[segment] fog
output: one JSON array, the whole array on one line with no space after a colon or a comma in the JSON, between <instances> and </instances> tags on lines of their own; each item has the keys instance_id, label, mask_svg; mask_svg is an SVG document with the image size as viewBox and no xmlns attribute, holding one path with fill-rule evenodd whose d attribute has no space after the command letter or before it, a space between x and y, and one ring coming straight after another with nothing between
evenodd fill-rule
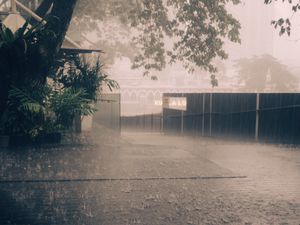
<instances>
[{"instance_id":1,"label":"fog","mask_svg":"<svg viewBox=\"0 0 300 225\"><path fill-rule=\"evenodd\" d=\"M229 55L228 59L223 61L216 59L215 64L219 69L217 76L219 85L215 88L211 87L210 73L198 69L191 75L182 67L180 63L167 67L161 72L152 72L159 79L154 81L149 77L143 77L143 70L131 70L131 60L135 52L129 44L129 39L133 36L134 31L122 25L114 18L110 18L104 21L96 21L98 28L93 30L88 31L81 33L81 41L84 45L98 47L106 52L102 57L107 71L113 79L117 80L121 87L120 91L122 95L122 115L129 115L156 113L160 112L161 107L158 103L161 99L162 93L169 92L279 92L299 92L299 70L298 61L300 54L300 46L298 41L300 34L298 15L292 15L289 5L281 2L269 5L265 5L263 1L255 0L246 0L237 6L229 5L228 9L241 23L240 35L242 44L235 44L226 42L225 49ZM271 21L280 17L287 17L291 18L292 24L292 33L289 38L287 35L279 36L279 31L274 29L271 25ZM74 22L70 30L70 36L74 38L79 38L75 30L76 27ZM245 78L241 72L243 70L250 70L249 75L250 79ZM263 69L259 70L256 66L258 62L265 65ZM279 72L277 68L281 68Z\"/></svg>"},{"instance_id":2,"label":"fog","mask_svg":"<svg viewBox=\"0 0 300 225\"><path fill-rule=\"evenodd\" d=\"M23 134L0 134L0 224L47 224L144 225L259 224L300 224L300 125L298 121L300 114L300 88L299 81L300 37L299 16L290 14L289 6L281 3L265 6L262 0L246 0L239 6L228 5L228 9L241 22L241 44L224 43L230 58L223 61L217 59L213 62L218 68L217 77L219 86L212 88L210 73L199 69L189 74L180 63L167 66L162 72L153 72L157 80L145 75L141 69L131 70L132 60L136 50L129 42L135 32L114 18L108 18L101 21L93 21L85 16L86 27L79 26L76 16L72 21L68 35L84 47L103 50L101 57L105 72L119 83L121 89L112 91L104 87L98 100L91 103L94 112L89 116L77 111L70 127L63 129L58 126L48 130L43 124L36 128L41 134L59 134L59 140L47 142L46 136L40 140L37 134L30 142L22 144ZM292 36L280 36L270 24L273 18L292 17ZM27 111L24 121L17 120L17 126L23 126L23 122L32 114ZM94 55L84 56L84 61L95 60ZM40 117L46 116L42 112L46 106L38 111ZM72 110L75 104L71 104L67 109ZM53 118L59 115L51 111ZM37 120L35 116L27 123Z\"/></svg>"}]
</instances>

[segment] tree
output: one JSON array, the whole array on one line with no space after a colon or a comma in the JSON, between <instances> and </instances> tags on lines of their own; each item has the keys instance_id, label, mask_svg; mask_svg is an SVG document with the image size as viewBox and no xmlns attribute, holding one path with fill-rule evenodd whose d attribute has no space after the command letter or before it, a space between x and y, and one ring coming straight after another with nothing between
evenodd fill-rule
<instances>
[{"instance_id":1,"label":"tree","mask_svg":"<svg viewBox=\"0 0 300 225\"><path fill-rule=\"evenodd\" d=\"M226 59L228 56L223 48L224 42L227 39L233 42L240 42L239 35L240 23L227 11L226 4L238 4L241 0L191 0L187 1L177 0L115 0L111 1L101 0L93 0L89 1L79 0L70 0L66 1L56 0L43 0L35 12L42 17L49 16L58 18L59 22L59 27L56 22L52 28L57 33L57 38L54 44L44 49L46 53L52 61L54 56L58 53L71 20L74 10L76 19L82 21L108 18L113 17L118 18L123 24L138 31L129 48L119 47L120 51L127 51L131 50L131 57L133 60L133 68L143 67L146 75L152 70L161 70L169 63L180 61L189 71L193 71L196 66L211 73L215 73L217 69L213 62L214 58ZM36 21L33 18L30 22L35 25Z\"/></svg>"},{"instance_id":2,"label":"tree","mask_svg":"<svg viewBox=\"0 0 300 225\"><path fill-rule=\"evenodd\" d=\"M43 0L36 11L39 16L52 18L47 24L45 31L50 32L53 37L50 42L38 43L38 48L35 52L34 57L25 59L33 62L25 62L29 65L43 66L39 73L40 81L44 82L47 75L61 46L73 15L76 3L78 3L78 8L76 16L79 18L87 17L100 19L109 16L115 16L123 23L137 30L138 32L133 41L139 51L135 57L133 67L136 68L141 67L145 69L145 74L148 74L150 70L162 70L168 62L170 63L178 61L182 62L185 67L191 71L197 66L212 73L216 72L216 68L211 61L215 58L227 59L227 55L223 48L225 38L235 42L240 42L239 33L240 23L225 9L228 3L238 4L241 0L191 0L187 1L177 0L115 0L111 1L101 0L86 1L80 0L70 0L66 1L56 0ZM5 94L1 95L0 104L2 113L7 97L7 90ZM167 40L172 43L170 49L166 44ZM86 10L81 11L81 7ZM34 24L33 20L29 21Z\"/></svg>"},{"instance_id":3,"label":"tree","mask_svg":"<svg viewBox=\"0 0 300 225\"><path fill-rule=\"evenodd\" d=\"M76 1L63 2L62 1L44 1L37 10L44 19L39 22L33 22L33 20L29 20L20 28L14 32L0 22L0 133L7 135L24 135L34 139L50 131L68 128L72 123L75 115L89 115L93 113L94 109L91 103L97 100L97 94L103 82L110 88L117 88L117 83L107 78L107 75L103 74L101 70L101 65L98 60L94 65L81 60L77 55L59 56L58 54L70 22ZM64 67L66 63L72 63L71 68L66 75ZM48 6L50 9L46 10Z\"/></svg>"},{"instance_id":4,"label":"tree","mask_svg":"<svg viewBox=\"0 0 300 225\"><path fill-rule=\"evenodd\" d=\"M0 116L6 108L6 107L9 90L12 85L17 86L22 83L25 85L27 81L34 80L36 84L42 84L46 82L46 78L51 67L64 39L65 34L71 21L72 15L76 2L76 0L61 1L57 0L50 1L44 0L40 6L40 15L44 17L47 11L46 9L51 1L52 9L48 17L46 26L41 23L34 24L31 29L27 30L27 23L14 34L8 29L4 25L0 24L1 28L1 35L0 40L1 44L0 55L0 103Z\"/></svg>"},{"instance_id":5,"label":"tree","mask_svg":"<svg viewBox=\"0 0 300 225\"><path fill-rule=\"evenodd\" d=\"M84 24L89 29L98 29L95 20L103 20L106 18L117 18L123 24L137 32L132 41L133 46L135 46L136 53L133 62L133 68L143 68L146 74L153 70L162 70L168 63L181 62L189 71L193 71L195 66L215 74L217 68L213 63L214 58L226 59L227 55L223 48L224 43L226 39L233 42L240 42L239 35L240 24L227 10L226 6L230 3L234 4L238 4L240 0L192 0L188 1L178 0L115 0L111 1L99 0L86 1L78 0L78 4L74 13L78 23Z\"/></svg>"},{"instance_id":6,"label":"tree","mask_svg":"<svg viewBox=\"0 0 300 225\"><path fill-rule=\"evenodd\" d=\"M240 0L216 0L212 1L204 0L192 0L188 1L176 0L115 0L111 1L99 0L86 1L82 0L78 0L75 10L75 17L82 21L94 19L102 20L109 17L116 17L125 25L135 29L139 33L133 38L133 43L137 52L134 57L133 68L137 68L142 67L147 75L152 70L161 70L169 63L180 61L189 71L193 71L196 66L212 73L216 72L217 68L213 65L212 60L216 58L226 59L228 56L223 49L225 39L235 42L240 42L239 35L240 23L226 10L226 5L230 3L236 4L240 3ZM69 24L76 1L44 0L37 10L37 13L41 16L45 15L51 5L53 5L50 15L59 17L62 22L60 41L59 46ZM171 47L166 45L166 41L170 43Z\"/></svg>"},{"instance_id":7,"label":"tree","mask_svg":"<svg viewBox=\"0 0 300 225\"><path fill-rule=\"evenodd\" d=\"M57 41L57 34L48 28L52 26L51 20L48 20L44 23L42 22L32 27L28 27L28 22L14 33L4 25L0 23L0 122L0 134L11 135L24 135L34 139L54 130L67 129L72 123L75 115L91 115L94 111L92 105L97 99L97 95L103 83L107 84L111 88L117 87L116 83L108 78L101 69L100 61L96 61L94 65L83 60L77 55L67 55L61 51L60 60L56 60L56 64L52 64L46 52L49 46L54 46ZM53 68L50 72L48 71L51 66Z\"/></svg>"},{"instance_id":8,"label":"tree","mask_svg":"<svg viewBox=\"0 0 300 225\"><path fill-rule=\"evenodd\" d=\"M280 63L277 59L270 55L263 55L261 56L257 56L250 58L245 58L237 60L235 66L239 75L240 80L239 81L240 84L246 84L242 88L243 91L263 91L268 88L272 90L281 91L291 91L297 89L297 78L290 72L286 66Z\"/></svg>"}]
</instances>

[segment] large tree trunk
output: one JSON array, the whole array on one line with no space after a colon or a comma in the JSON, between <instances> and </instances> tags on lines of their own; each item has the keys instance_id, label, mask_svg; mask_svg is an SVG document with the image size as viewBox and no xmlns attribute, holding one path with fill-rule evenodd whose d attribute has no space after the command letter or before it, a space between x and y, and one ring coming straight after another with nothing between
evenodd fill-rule
<instances>
[{"instance_id":1,"label":"large tree trunk","mask_svg":"<svg viewBox=\"0 0 300 225\"><path fill-rule=\"evenodd\" d=\"M35 12L38 16L43 17L44 17L49 10L52 5L53 4L54 0L43 0L41 4L38 7Z\"/></svg>"},{"instance_id":2,"label":"large tree trunk","mask_svg":"<svg viewBox=\"0 0 300 225\"><path fill-rule=\"evenodd\" d=\"M49 16L53 16L58 18L58 24L52 24L51 28L56 32L57 38L54 42L50 44L46 44L43 49L43 56L41 57L49 62L49 68L43 68L43 74L45 74L41 81L46 81L46 77L55 58L60 49L64 39L70 23L77 0L44 0L40 5L36 11L37 14L41 17L45 17L46 13L51 9ZM7 99L9 87L10 85L0 79L1 84L0 87L0 120L3 113L6 109L7 105Z\"/></svg>"},{"instance_id":3,"label":"large tree trunk","mask_svg":"<svg viewBox=\"0 0 300 225\"><path fill-rule=\"evenodd\" d=\"M43 58L48 61L49 68L45 68L43 74L45 74L44 81L45 82L51 66L52 66L57 55L61 47L63 42L70 23L77 0L44 0L38 8L36 12L39 16L48 18L49 22L47 25L50 29L56 33L57 37L51 44L47 43L41 47L43 48Z\"/></svg>"},{"instance_id":4,"label":"large tree trunk","mask_svg":"<svg viewBox=\"0 0 300 225\"><path fill-rule=\"evenodd\" d=\"M55 0L43 0L38 6L35 10L35 14L42 18L44 18L51 8L54 1ZM30 18L29 22L31 25L35 25L39 23L35 18ZM18 12L19 10L21 14L27 15L27 12L22 9L23 8L18 8ZM20 1L23 5L28 7L28 4L26 4L26 1ZM32 8L31 10L33 10Z\"/></svg>"},{"instance_id":5,"label":"large tree trunk","mask_svg":"<svg viewBox=\"0 0 300 225\"><path fill-rule=\"evenodd\" d=\"M70 23L77 0L54 0L53 3L53 7L50 14L52 16L58 17L60 21L59 20L60 25L58 33L57 43L56 44L55 51L56 55L59 51L64 39Z\"/></svg>"},{"instance_id":6,"label":"large tree trunk","mask_svg":"<svg viewBox=\"0 0 300 225\"><path fill-rule=\"evenodd\" d=\"M77 0L43 0L39 6L35 11L35 13L39 16L43 18L47 16L53 17L57 17L59 19L59 23L55 28L56 31L58 36L56 44L53 49L49 49L52 50L50 51L55 50L56 55L57 54L62 44L69 26ZM36 24L37 22L36 20L32 18L30 22L32 24Z\"/></svg>"},{"instance_id":7,"label":"large tree trunk","mask_svg":"<svg viewBox=\"0 0 300 225\"><path fill-rule=\"evenodd\" d=\"M59 23L55 28L56 31L58 36L57 40L53 49L48 49L51 51L55 50L53 51L56 55L59 51L64 39L70 23L77 0L43 0L43 1L39 6L35 12L38 16L43 17L47 16L49 11L49 17L55 17L59 19Z\"/></svg>"}]
</instances>

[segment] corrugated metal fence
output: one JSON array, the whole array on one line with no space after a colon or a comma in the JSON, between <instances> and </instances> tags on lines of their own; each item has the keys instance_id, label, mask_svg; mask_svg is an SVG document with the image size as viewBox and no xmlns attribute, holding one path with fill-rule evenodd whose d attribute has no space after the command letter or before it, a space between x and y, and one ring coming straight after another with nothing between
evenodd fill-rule
<instances>
[{"instance_id":1,"label":"corrugated metal fence","mask_svg":"<svg viewBox=\"0 0 300 225\"><path fill-rule=\"evenodd\" d=\"M95 126L100 125L116 131L120 131L121 126L120 123L121 110L120 105L120 94L116 93L102 93L95 107L97 110L93 116L92 124Z\"/></svg>"},{"instance_id":2,"label":"corrugated metal fence","mask_svg":"<svg viewBox=\"0 0 300 225\"><path fill-rule=\"evenodd\" d=\"M300 94L290 93L265 93L261 94L251 93L228 93L176 94L164 94L164 97L187 97L187 109L182 115L181 111L170 109L163 109L163 132L180 133L205 136L238 138L278 143L296 144L300 144Z\"/></svg>"},{"instance_id":3,"label":"corrugated metal fence","mask_svg":"<svg viewBox=\"0 0 300 225\"><path fill-rule=\"evenodd\" d=\"M156 132L161 132L162 126L162 118L161 114L147 114L143 115L131 116L124 117L126 116L121 117L121 124L122 130L133 130L137 131Z\"/></svg>"}]
</instances>

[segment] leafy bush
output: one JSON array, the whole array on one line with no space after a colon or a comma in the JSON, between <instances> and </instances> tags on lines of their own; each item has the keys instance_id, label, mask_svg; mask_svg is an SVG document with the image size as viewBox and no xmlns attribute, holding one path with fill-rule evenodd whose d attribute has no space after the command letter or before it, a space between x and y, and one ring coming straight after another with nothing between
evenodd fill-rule
<instances>
[{"instance_id":1,"label":"leafy bush","mask_svg":"<svg viewBox=\"0 0 300 225\"><path fill-rule=\"evenodd\" d=\"M43 90L31 91L25 88L21 89L14 87L10 90L7 110L5 112L5 117L3 121L6 121L2 125L4 133L15 134L28 134L32 137L35 137L42 133L47 133L59 130L67 129L72 125L75 114L84 115L89 115L93 114L95 110L91 105L91 100L86 98L86 92L82 89L66 88L61 91L54 90L46 84Z\"/></svg>"},{"instance_id":2,"label":"leafy bush","mask_svg":"<svg viewBox=\"0 0 300 225\"><path fill-rule=\"evenodd\" d=\"M35 127L37 122L43 116L41 112L37 113L32 111L37 105L32 102L28 102L27 108L22 108L19 104L19 100L26 100L24 99L18 99L18 93L20 96L22 90L26 88L28 92L35 93L35 97L39 97L38 101L42 101L43 97L43 93L36 93L43 88L46 82L47 73L49 66L53 60L53 56L49 56L43 49L52 44L56 37L55 33L50 27L49 23L43 21L32 27L31 27L26 23L14 33L8 28L0 22L0 126L0 132L8 134L21 133L27 133ZM24 96L30 97L24 91Z\"/></svg>"},{"instance_id":3,"label":"leafy bush","mask_svg":"<svg viewBox=\"0 0 300 225\"><path fill-rule=\"evenodd\" d=\"M53 97L48 100L50 100L51 108L55 114L56 118L56 124L60 125L64 128L69 128L72 124L75 115L89 115L93 114L95 110L91 105L91 99L88 99L87 96L85 89L66 88L61 92L54 92L52 96Z\"/></svg>"},{"instance_id":4,"label":"leafy bush","mask_svg":"<svg viewBox=\"0 0 300 225\"><path fill-rule=\"evenodd\" d=\"M99 93L101 89L101 85L106 84L111 91L114 89L119 87L117 82L108 78L108 75L104 73L102 68L103 66L100 61L98 57L94 63L90 62L76 54L71 54L69 55L63 54L59 60L57 60L56 65L53 70L52 74L53 80L63 88L71 88L80 89L84 88L86 93L86 98L96 101L97 99L97 93Z\"/></svg>"},{"instance_id":5,"label":"leafy bush","mask_svg":"<svg viewBox=\"0 0 300 225\"><path fill-rule=\"evenodd\" d=\"M49 45L56 37L55 32L49 27L48 23L42 22L33 27L29 27L27 22L22 28L13 33L0 22L0 133L9 135L14 134L25 134L35 138L41 134L70 128L76 115L89 115L93 114L95 110L91 104L97 100L97 95L100 90L103 83L106 83L111 90L119 85L114 81L109 79L102 71L99 59L93 64L85 62L79 55L65 55L59 59L53 67L52 72L48 71L53 60L54 56L50 55L43 51L45 45Z\"/></svg>"}]
</instances>

